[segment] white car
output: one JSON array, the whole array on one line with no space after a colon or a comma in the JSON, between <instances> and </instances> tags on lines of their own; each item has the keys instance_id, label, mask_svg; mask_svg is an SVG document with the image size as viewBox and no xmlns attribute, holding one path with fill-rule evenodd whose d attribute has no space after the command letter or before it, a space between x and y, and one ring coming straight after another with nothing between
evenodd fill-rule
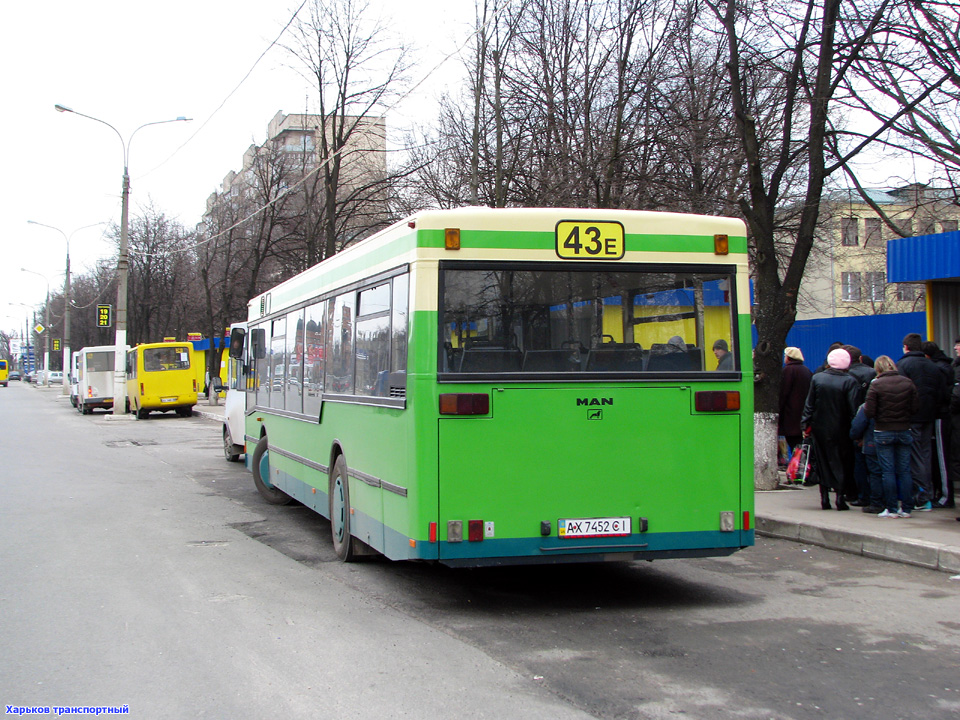
<instances>
[{"instance_id":1,"label":"white car","mask_svg":"<svg viewBox=\"0 0 960 720\"><path fill-rule=\"evenodd\" d=\"M63 384L63 371L50 371L48 379L48 384Z\"/></svg>"}]
</instances>

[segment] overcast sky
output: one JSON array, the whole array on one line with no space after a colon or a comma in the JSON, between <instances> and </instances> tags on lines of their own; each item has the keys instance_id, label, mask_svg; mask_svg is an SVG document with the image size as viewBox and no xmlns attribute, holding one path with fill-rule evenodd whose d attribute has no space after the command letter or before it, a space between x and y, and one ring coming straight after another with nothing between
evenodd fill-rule
<instances>
[{"instance_id":1,"label":"overcast sky","mask_svg":"<svg viewBox=\"0 0 960 720\"><path fill-rule=\"evenodd\" d=\"M269 50L247 79L230 95L291 18L301 0L166 0L162 2L48 0L40 3L5 3L0 38L0 90L3 100L0 129L5 148L0 187L0 330L21 329L30 310L10 302L34 306L43 301L49 283L52 291L63 288L66 244L59 232L27 223L28 219L53 226L72 236L70 247L72 275L81 274L114 250L101 236L106 225L73 232L92 223L119 223L123 154L121 140L110 128L74 114L55 112L56 103L112 124L126 140L140 124L185 116L194 119L139 129L130 145L131 215L148 202L191 229L199 221L207 199L230 170L238 170L244 150L252 143L263 143L268 122L277 112L303 112L312 91L293 69L291 56L278 45ZM387 115L388 130L398 132L431 115L438 94L461 74L458 57L431 71L466 41L473 12L473 0L417 0L413 3L370 0L372 6L398 15L394 24L423 59L413 81L427 80L411 98ZM22 272L23 267L46 277Z\"/></svg>"}]
</instances>

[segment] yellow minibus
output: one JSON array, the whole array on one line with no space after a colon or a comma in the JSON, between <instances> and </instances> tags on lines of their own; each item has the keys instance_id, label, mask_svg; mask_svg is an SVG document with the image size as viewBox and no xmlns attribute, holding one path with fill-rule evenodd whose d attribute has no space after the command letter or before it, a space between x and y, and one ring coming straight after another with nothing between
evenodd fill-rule
<instances>
[{"instance_id":1,"label":"yellow minibus","mask_svg":"<svg viewBox=\"0 0 960 720\"><path fill-rule=\"evenodd\" d=\"M182 417L191 417L193 406L197 404L198 385L194 371L191 367L193 360L193 348L189 342L159 342L139 345L128 351L126 366L127 388L127 410L136 414L137 419L144 419L153 411L160 412L175 411Z\"/></svg>"}]
</instances>

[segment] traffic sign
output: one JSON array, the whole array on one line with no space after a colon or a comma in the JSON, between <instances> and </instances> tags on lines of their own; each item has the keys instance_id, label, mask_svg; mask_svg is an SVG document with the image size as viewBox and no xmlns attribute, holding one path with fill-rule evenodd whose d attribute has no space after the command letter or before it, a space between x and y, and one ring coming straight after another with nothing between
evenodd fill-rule
<instances>
[{"instance_id":1,"label":"traffic sign","mask_svg":"<svg viewBox=\"0 0 960 720\"><path fill-rule=\"evenodd\" d=\"M97 327L102 327L107 328L112 327L112 318L113 306L108 304L97 305Z\"/></svg>"},{"instance_id":2,"label":"traffic sign","mask_svg":"<svg viewBox=\"0 0 960 720\"><path fill-rule=\"evenodd\" d=\"M39 323L34 327L34 331L38 334L42 334L46 328L43 325Z\"/></svg>"}]
</instances>

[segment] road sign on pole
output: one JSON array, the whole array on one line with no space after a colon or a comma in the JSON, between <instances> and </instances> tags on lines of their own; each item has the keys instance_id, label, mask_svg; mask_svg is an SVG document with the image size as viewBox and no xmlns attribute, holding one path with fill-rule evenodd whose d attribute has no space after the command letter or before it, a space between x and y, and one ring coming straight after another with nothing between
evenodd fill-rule
<instances>
[{"instance_id":1,"label":"road sign on pole","mask_svg":"<svg viewBox=\"0 0 960 720\"><path fill-rule=\"evenodd\" d=\"M112 327L113 323L113 306L109 304L97 305L97 327L106 328Z\"/></svg>"}]
</instances>

